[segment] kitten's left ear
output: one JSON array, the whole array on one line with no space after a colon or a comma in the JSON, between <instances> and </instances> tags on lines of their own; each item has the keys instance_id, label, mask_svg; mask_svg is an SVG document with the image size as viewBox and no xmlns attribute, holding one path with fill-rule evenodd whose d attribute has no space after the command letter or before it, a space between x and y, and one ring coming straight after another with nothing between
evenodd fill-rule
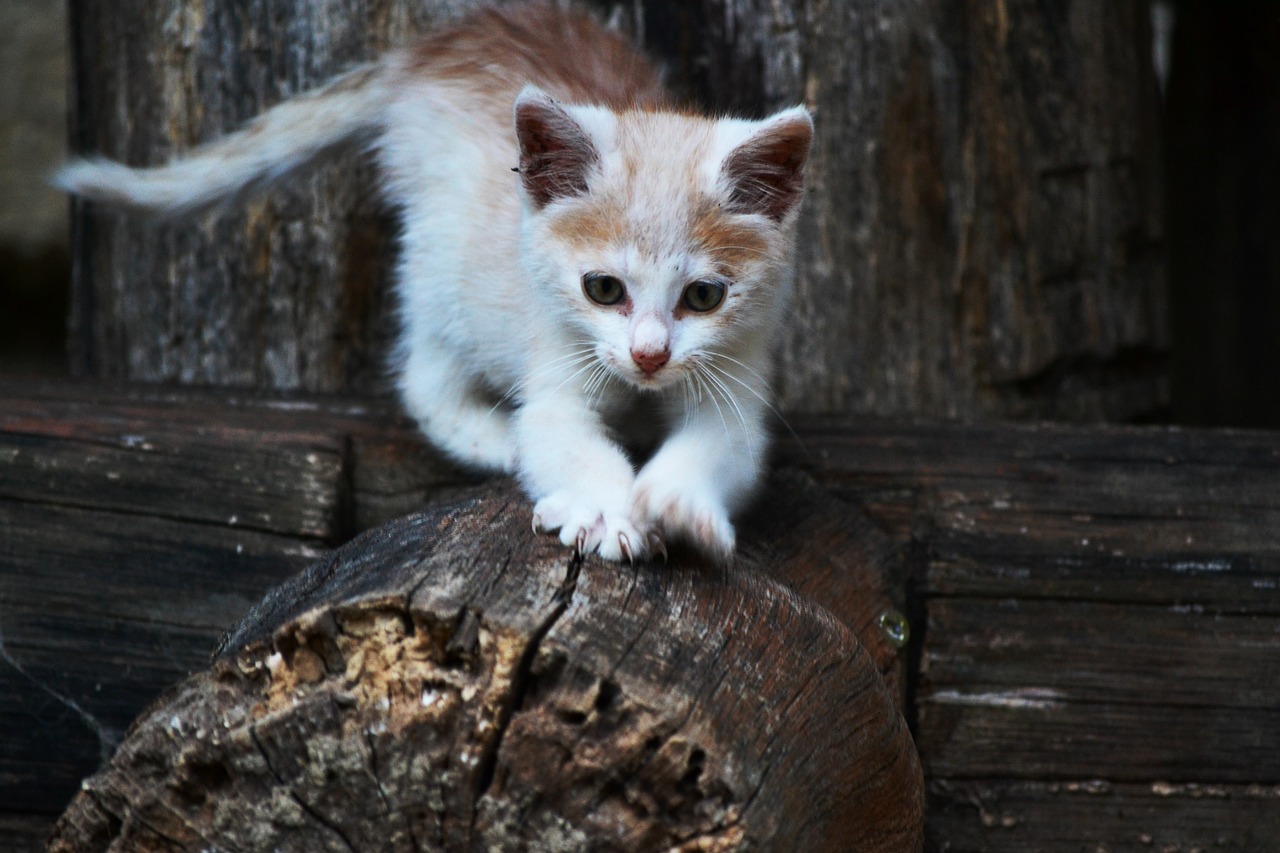
<instances>
[{"instance_id":1,"label":"kitten's left ear","mask_svg":"<svg viewBox=\"0 0 1280 853\"><path fill-rule=\"evenodd\" d=\"M587 191L587 176L599 160L599 155L591 139L581 124L550 96L536 87L528 85L519 93L514 106L516 132L519 146L519 170L522 182L535 207L540 209L553 200L583 194Z\"/></svg>"},{"instance_id":2,"label":"kitten's left ear","mask_svg":"<svg viewBox=\"0 0 1280 853\"><path fill-rule=\"evenodd\" d=\"M813 134L813 121L808 111L801 106L782 111L758 123L755 131L723 160L722 173L729 185L731 209L737 212L763 215L777 222L783 220L796 206L803 196L804 170Z\"/></svg>"}]
</instances>

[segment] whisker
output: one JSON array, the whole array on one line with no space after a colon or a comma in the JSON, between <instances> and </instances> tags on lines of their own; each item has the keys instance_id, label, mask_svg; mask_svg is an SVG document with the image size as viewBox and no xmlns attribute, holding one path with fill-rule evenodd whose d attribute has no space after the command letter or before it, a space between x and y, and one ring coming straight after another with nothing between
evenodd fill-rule
<instances>
[{"instance_id":1,"label":"whisker","mask_svg":"<svg viewBox=\"0 0 1280 853\"><path fill-rule=\"evenodd\" d=\"M602 398L605 389L613 376L607 365L601 362L597 364L597 368L586 382L584 392L588 405L594 407L596 399Z\"/></svg>"},{"instance_id":2,"label":"whisker","mask_svg":"<svg viewBox=\"0 0 1280 853\"><path fill-rule=\"evenodd\" d=\"M722 375L736 382L760 400L787 430L805 452L809 452L806 445L787 420L768 398L754 387L737 376L733 372L715 364L709 360L708 365L714 368ZM748 371L768 387L768 383L761 374L750 366L728 355L718 352L706 351L708 356L724 359L737 365Z\"/></svg>"},{"instance_id":3,"label":"whisker","mask_svg":"<svg viewBox=\"0 0 1280 853\"><path fill-rule=\"evenodd\" d=\"M728 424L722 409L713 392L711 386L707 383L706 388L708 397L715 407L720 417L726 436L730 435ZM695 370L694 374L702 383L706 383L706 376L702 370ZM702 368L701 363L695 362L695 367Z\"/></svg>"},{"instance_id":4,"label":"whisker","mask_svg":"<svg viewBox=\"0 0 1280 853\"><path fill-rule=\"evenodd\" d=\"M762 382L767 388L769 384L763 375L750 365L724 353L717 351L706 350L706 355L710 357L727 361L741 367L750 373Z\"/></svg>"},{"instance_id":5,"label":"whisker","mask_svg":"<svg viewBox=\"0 0 1280 853\"><path fill-rule=\"evenodd\" d=\"M598 382L601 382L601 376L604 370L603 366L597 363L583 382L583 394L588 406L592 406L592 400Z\"/></svg>"},{"instance_id":6,"label":"whisker","mask_svg":"<svg viewBox=\"0 0 1280 853\"><path fill-rule=\"evenodd\" d=\"M682 387L684 407L684 421L681 429L687 429L690 422L693 410L692 387L693 380L690 374L686 372L682 377Z\"/></svg>"},{"instance_id":7,"label":"whisker","mask_svg":"<svg viewBox=\"0 0 1280 853\"><path fill-rule=\"evenodd\" d=\"M588 363L580 367L567 377L552 390L553 394L585 372L592 371L602 366L597 360L595 363Z\"/></svg>"},{"instance_id":8,"label":"whisker","mask_svg":"<svg viewBox=\"0 0 1280 853\"><path fill-rule=\"evenodd\" d=\"M723 381L710 371L714 370L718 371L722 370L709 362L704 365L707 369L706 378L719 389L727 405L731 406L742 428L743 436L748 452L753 464L756 462L756 450L750 427L742 410L731 390L725 385Z\"/></svg>"},{"instance_id":9,"label":"whisker","mask_svg":"<svg viewBox=\"0 0 1280 853\"><path fill-rule=\"evenodd\" d=\"M590 360L594 357L594 345L588 341L580 341L570 345L573 349L566 353L541 365L535 370L511 385L498 399L488 411L486 417L491 416L501 406L516 397L531 381L556 369L573 367Z\"/></svg>"}]
</instances>

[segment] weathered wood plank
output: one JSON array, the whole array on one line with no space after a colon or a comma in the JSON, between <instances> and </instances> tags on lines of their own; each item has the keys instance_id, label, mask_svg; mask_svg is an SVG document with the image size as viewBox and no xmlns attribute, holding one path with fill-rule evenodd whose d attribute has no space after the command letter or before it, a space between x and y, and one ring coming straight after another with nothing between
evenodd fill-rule
<instances>
[{"instance_id":1,"label":"weathered wood plank","mask_svg":"<svg viewBox=\"0 0 1280 853\"><path fill-rule=\"evenodd\" d=\"M173 682L203 665L219 635L273 584L296 571L348 533L346 433L325 420L315 402L264 401L234 406L225 395L138 388L128 390L24 383L0 385L0 721L0 809L56 814L79 783L108 753L144 704Z\"/></svg>"},{"instance_id":2,"label":"weathered wood plank","mask_svg":"<svg viewBox=\"0 0 1280 853\"><path fill-rule=\"evenodd\" d=\"M0 499L0 723L7 734L0 755L0 800L6 809L49 810L72 795L81 778L105 758L144 703L175 681L205 664L216 638L270 586L302 568L322 552L321 543L307 538L278 536L238 527L179 521L159 516L163 502L153 514L109 512Z\"/></svg>"},{"instance_id":3,"label":"weathered wood plank","mask_svg":"<svg viewBox=\"0 0 1280 853\"><path fill-rule=\"evenodd\" d=\"M351 456L352 522L356 530L366 530L418 509L426 503L460 495L484 480L484 475L462 469L444 458L427 444L413 428L403 421L386 418L373 429L353 430L349 445Z\"/></svg>"},{"instance_id":4,"label":"weathered wood plank","mask_svg":"<svg viewBox=\"0 0 1280 853\"><path fill-rule=\"evenodd\" d=\"M912 600L923 631L915 689L916 735L931 783L929 842L939 850L1268 850L1280 812L1274 788L1280 769L1273 744L1280 741L1280 702L1274 675L1280 636L1280 434L1147 428L810 422L796 427L808 452L788 441L782 455L805 465L840 494L859 497L910 555L916 597Z\"/></svg>"},{"instance_id":5,"label":"weathered wood plank","mask_svg":"<svg viewBox=\"0 0 1280 853\"><path fill-rule=\"evenodd\" d=\"M11 814L0 811L0 849L8 853L33 853L44 849L51 826L57 815L29 814Z\"/></svg>"},{"instance_id":6,"label":"weathered wood plank","mask_svg":"<svg viewBox=\"0 0 1280 853\"><path fill-rule=\"evenodd\" d=\"M454 493L479 483L482 478L449 462L422 441L413 425L388 401L190 389L148 385L109 385L75 382L0 382L0 495L126 511L140 511L217 524L233 523L275 532L313 536L332 544L419 507L428 497ZM24 440L40 447L24 453ZM130 478L116 476L127 465ZM51 458L60 454L68 461L64 465Z\"/></svg>"},{"instance_id":7,"label":"weathered wood plank","mask_svg":"<svg viewBox=\"0 0 1280 853\"><path fill-rule=\"evenodd\" d=\"M1184 430L1163 428L918 424L866 421L797 422L801 441L785 441L781 457L810 470L837 493L861 500L903 546L912 545L930 563L919 579L927 595L1071 599L1210 607L1236 613L1280 613L1280 496L1273 485L1280 480L1280 436L1263 432Z\"/></svg>"},{"instance_id":8,"label":"weathered wood plank","mask_svg":"<svg viewBox=\"0 0 1280 853\"><path fill-rule=\"evenodd\" d=\"M153 516L132 516L0 500L0 526L4 571L1 589L5 604L52 611L107 613L121 617L211 628L222 625L253 600L243 593L244 582L281 573L280 561L299 567L324 552L321 543L306 538L277 536L231 526L186 523ZM178 601L170 597L174 589L186 587L191 593Z\"/></svg>"},{"instance_id":9,"label":"weathered wood plank","mask_svg":"<svg viewBox=\"0 0 1280 853\"><path fill-rule=\"evenodd\" d=\"M12 500L131 513L163 514L173 518L333 540L337 538L339 485L342 460L340 447L272 449L154 434L121 433L113 445L61 437L9 433L0 456L0 495Z\"/></svg>"},{"instance_id":10,"label":"weathered wood plank","mask_svg":"<svg viewBox=\"0 0 1280 853\"><path fill-rule=\"evenodd\" d=\"M1010 776L1031 780L1064 780L1086 778L1133 782L1171 779L1211 783L1269 783L1278 777L1274 744L1280 743L1280 711L1218 705L1196 708L1165 707L1153 701L1139 705L1104 702L1076 703L1056 701L1051 678L1047 687L1032 684L1022 688L986 693L924 690L919 695L917 739L927 771L932 779L1001 778Z\"/></svg>"},{"instance_id":11,"label":"weathered wood plank","mask_svg":"<svg viewBox=\"0 0 1280 853\"><path fill-rule=\"evenodd\" d=\"M996 780L936 781L929 785L929 812L928 849L958 853L1074 853L1104 850L1113 853L1186 853L1196 851L1270 851L1280 836L1280 787L1273 785L1212 785L1167 783L1119 784L1093 779L1052 783Z\"/></svg>"},{"instance_id":12,"label":"weathered wood plank","mask_svg":"<svg viewBox=\"0 0 1280 853\"><path fill-rule=\"evenodd\" d=\"M277 418L254 418L246 411L219 412L197 398L178 403L114 401L88 405L83 401L9 399L0 399L0 430L5 436L0 453L0 496L14 500L158 516L331 540L341 537L340 499L344 447L341 433L317 433L295 416L287 427Z\"/></svg>"},{"instance_id":13,"label":"weathered wood plank","mask_svg":"<svg viewBox=\"0 0 1280 853\"><path fill-rule=\"evenodd\" d=\"M1059 702L1151 703L1158 698L1167 715L1180 709L1228 706L1244 709L1280 709L1280 680L1274 678L1280 654L1280 626L1273 616L1222 614L1191 606L1135 606L1086 601L1007 598L994 604L985 599L937 598L928 603L930 639L921 665L937 701L942 693L957 695L956 704L963 704L962 695L1025 689L1040 690L1044 699ZM1280 753L1259 758L1259 772L1280 758ZM1153 713L1152 728L1158 730L1165 719Z\"/></svg>"}]
</instances>

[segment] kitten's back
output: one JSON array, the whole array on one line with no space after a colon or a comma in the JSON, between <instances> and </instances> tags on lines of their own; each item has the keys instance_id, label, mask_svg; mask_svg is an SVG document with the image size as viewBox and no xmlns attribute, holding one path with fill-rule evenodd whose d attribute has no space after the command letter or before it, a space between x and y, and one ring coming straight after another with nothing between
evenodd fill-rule
<instances>
[{"instance_id":1,"label":"kitten's back","mask_svg":"<svg viewBox=\"0 0 1280 853\"><path fill-rule=\"evenodd\" d=\"M531 83L566 101L619 107L660 105L664 97L658 69L622 38L583 12L560 9L542 2L481 10L453 26L429 33L412 45L333 79L327 84L266 111L238 131L208 143L165 165L134 168L99 158L71 161L52 177L54 183L72 193L115 205L172 214L188 213L268 185L321 158L332 147L384 134L396 105L408 91L422 85L459 92L459 107L487 118L489 134L499 127L510 134L512 101L524 85Z\"/></svg>"},{"instance_id":2,"label":"kitten's back","mask_svg":"<svg viewBox=\"0 0 1280 853\"><path fill-rule=\"evenodd\" d=\"M531 83L565 102L594 104L617 109L658 106L665 100L660 73L653 63L619 34L606 28L585 12L561 9L542 2L482 10L453 27L425 35L405 55L403 68L409 73L425 75L434 81L461 86L479 97L505 103L508 117L512 101L524 85Z\"/></svg>"}]
</instances>

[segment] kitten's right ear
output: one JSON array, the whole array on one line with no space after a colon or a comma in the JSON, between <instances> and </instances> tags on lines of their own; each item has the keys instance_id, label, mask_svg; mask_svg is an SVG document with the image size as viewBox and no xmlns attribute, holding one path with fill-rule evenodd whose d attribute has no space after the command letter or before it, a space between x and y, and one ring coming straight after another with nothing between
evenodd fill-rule
<instances>
[{"instance_id":1,"label":"kitten's right ear","mask_svg":"<svg viewBox=\"0 0 1280 853\"><path fill-rule=\"evenodd\" d=\"M557 199L584 194L587 190L587 176L599 160L599 154L584 128L562 107L546 93L534 86L526 86L516 99L514 108L516 132L519 146L519 170L524 188L535 207L539 209Z\"/></svg>"}]
</instances>

